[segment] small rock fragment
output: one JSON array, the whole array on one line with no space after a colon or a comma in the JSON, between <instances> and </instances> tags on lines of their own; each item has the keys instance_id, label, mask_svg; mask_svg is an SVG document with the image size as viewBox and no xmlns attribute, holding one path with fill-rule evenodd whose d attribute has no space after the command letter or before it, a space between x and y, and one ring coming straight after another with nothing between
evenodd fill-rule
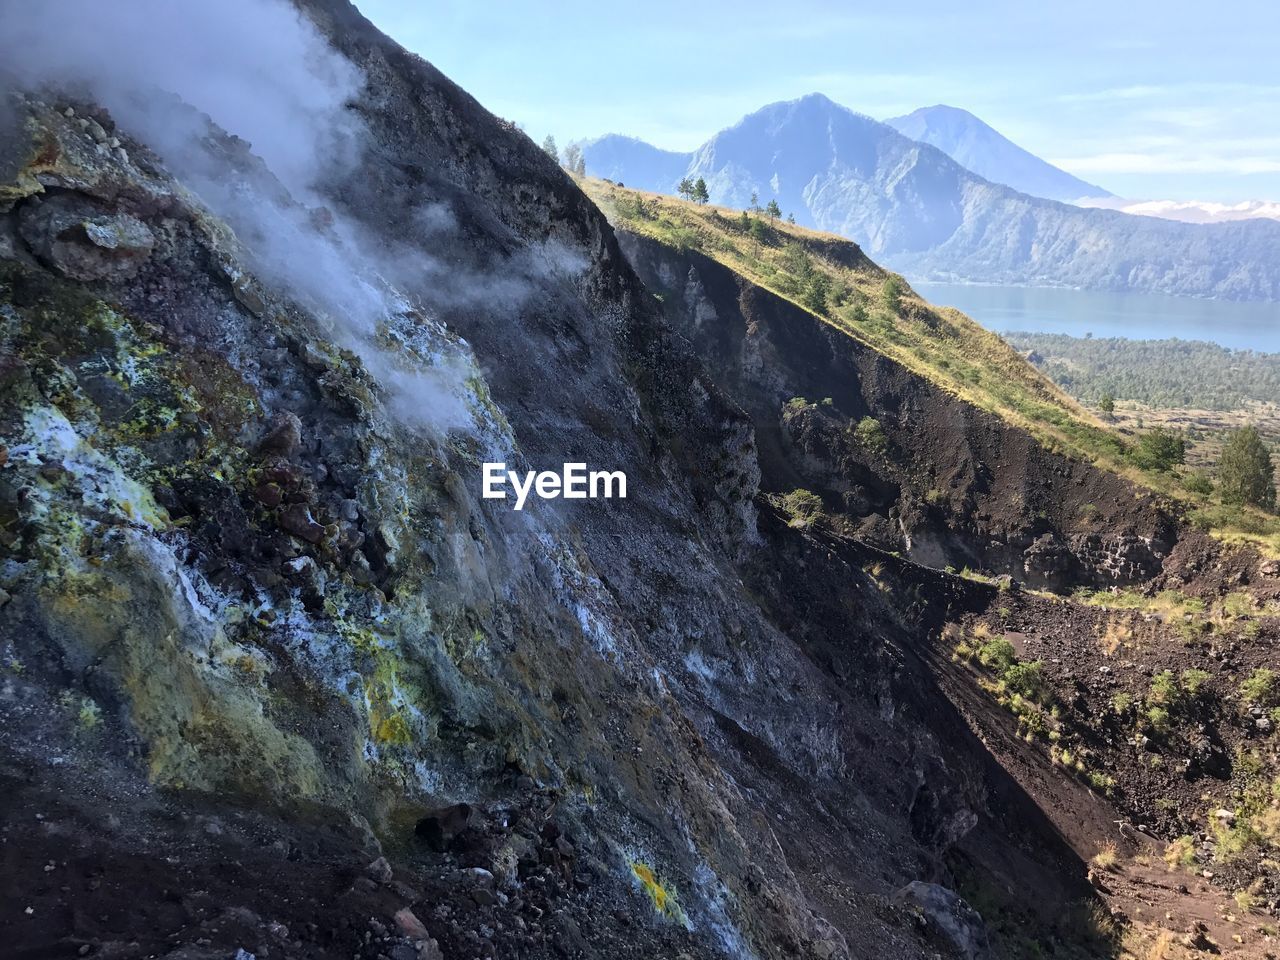
<instances>
[{"instance_id":1,"label":"small rock fragment","mask_svg":"<svg viewBox=\"0 0 1280 960\"><path fill-rule=\"evenodd\" d=\"M313 544L318 544L325 538L325 527L317 522L312 516L306 504L300 503L286 505L279 513L278 520L280 527L289 533Z\"/></svg>"},{"instance_id":2,"label":"small rock fragment","mask_svg":"<svg viewBox=\"0 0 1280 960\"><path fill-rule=\"evenodd\" d=\"M276 455L288 458L294 456L301 447L302 437L302 424L300 418L292 411L284 411L274 418L269 429L258 443L258 453L266 455Z\"/></svg>"},{"instance_id":3,"label":"small rock fragment","mask_svg":"<svg viewBox=\"0 0 1280 960\"><path fill-rule=\"evenodd\" d=\"M412 911L406 907L396 912L394 918L397 928L402 935L414 940L429 940L429 934L425 927Z\"/></svg>"}]
</instances>

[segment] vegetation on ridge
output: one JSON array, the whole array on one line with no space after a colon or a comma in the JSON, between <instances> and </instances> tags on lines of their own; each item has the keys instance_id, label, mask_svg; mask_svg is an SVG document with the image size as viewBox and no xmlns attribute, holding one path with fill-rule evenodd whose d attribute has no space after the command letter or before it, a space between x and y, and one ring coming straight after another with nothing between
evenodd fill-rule
<instances>
[{"instance_id":1,"label":"vegetation on ridge","mask_svg":"<svg viewBox=\"0 0 1280 960\"><path fill-rule=\"evenodd\" d=\"M1221 411L1241 409L1251 402L1280 404L1280 363L1276 354L1247 350L1234 350L1209 342L1176 339L1143 340L1114 337L1078 337L1060 333L1012 332L1004 336L1019 352L1035 354L1034 363L1057 384L1085 403L1101 403L1105 398L1133 400L1153 407L1194 408Z\"/></svg>"},{"instance_id":2,"label":"vegetation on ridge","mask_svg":"<svg viewBox=\"0 0 1280 960\"><path fill-rule=\"evenodd\" d=\"M963 400L1031 433L1046 448L1104 468L1183 503L1200 526L1228 540L1247 539L1280 551L1280 519L1247 505L1220 501L1197 473L1181 471L1176 442L1162 436L1134 443L1078 403L1017 353L1008 343L954 308L932 306L917 295L901 277L878 267L847 239L782 222L771 210L741 211L628 189L606 180L582 178L579 184L618 226L683 250L696 250L793 303Z\"/></svg>"}]
</instances>

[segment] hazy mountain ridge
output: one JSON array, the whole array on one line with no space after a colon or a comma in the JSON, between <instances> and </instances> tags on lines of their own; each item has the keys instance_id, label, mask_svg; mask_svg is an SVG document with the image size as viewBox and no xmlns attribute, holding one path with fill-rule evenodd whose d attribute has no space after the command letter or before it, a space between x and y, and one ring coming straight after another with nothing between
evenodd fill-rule
<instances>
[{"instance_id":1,"label":"hazy mountain ridge","mask_svg":"<svg viewBox=\"0 0 1280 960\"><path fill-rule=\"evenodd\" d=\"M1148 291L1187 296L1269 301L1280 298L1280 223L1265 220L1199 225L1079 207L1025 194L980 177L935 147L911 140L891 127L815 95L767 106L713 137L695 152L687 172L705 178L713 202L737 208L748 207L753 191L762 203L773 197L802 224L836 232L855 240L880 262L920 279ZM623 182L637 183L629 172L617 171Z\"/></svg>"},{"instance_id":2,"label":"hazy mountain ridge","mask_svg":"<svg viewBox=\"0 0 1280 960\"><path fill-rule=\"evenodd\" d=\"M592 175L623 182L637 189L663 193L673 193L678 182L688 168L692 154L663 150L636 138L618 134L608 134L580 144L587 166Z\"/></svg>"},{"instance_id":3,"label":"hazy mountain ridge","mask_svg":"<svg viewBox=\"0 0 1280 960\"><path fill-rule=\"evenodd\" d=\"M1014 143L972 113L952 106L939 105L919 109L907 115L886 119L885 123L911 139L936 147L969 170L993 182L1003 184L1030 195L1069 202L1084 198L1107 198L1114 195L1101 187L1084 181L1051 164Z\"/></svg>"}]
</instances>

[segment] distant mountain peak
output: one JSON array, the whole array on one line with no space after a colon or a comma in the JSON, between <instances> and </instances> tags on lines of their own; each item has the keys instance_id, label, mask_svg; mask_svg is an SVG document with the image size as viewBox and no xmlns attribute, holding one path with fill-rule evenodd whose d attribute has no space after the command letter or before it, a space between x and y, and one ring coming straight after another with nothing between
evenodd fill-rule
<instances>
[{"instance_id":1,"label":"distant mountain peak","mask_svg":"<svg viewBox=\"0 0 1280 960\"><path fill-rule=\"evenodd\" d=\"M588 147L611 142L621 142L632 145L636 145L662 152L666 152L648 143L640 138L620 133L608 133L582 141L579 145L584 149Z\"/></svg>"},{"instance_id":2,"label":"distant mountain peak","mask_svg":"<svg viewBox=\"0 0 1280 960\"><path fill-rule=\"evenodd\" d=\"M953 116L965 118L982 123L983 121L971 112L962 108L946 104L936 104L931 106L919 108L907 116L925 115L930 116Z\"/></svg>"},{"instance_id":3,"label":"distant mountain peak","mask_svg":"<svg viewBox=\"0 0 1280 960\"><path fill-rule=\"evenodd\" d=\"M1064 202L1106 193L1023 151L966 110L943 105L922 109L888 124L855 112L818 93L766 105L712 136L692 154L677 154L616 136L586 151L589 173L659 193L674 193L681 177L703 178L713 203L740 211L773 201L797 223L849 237L880 262L916 278L1117 290L1132 289L1181 295L1280 301L1280 222L1255 219L1208 225L1181 223Z\"/></svg>"},{"instance_id":4,"label":"distant mountain peak","mask_svg":"<svg viewBox=\"0 0 1280 960\"><path fill-rule=\"evenodd\" d=\"M581 143L587 171L590 175L625 183L633 188L660 193L673 193L688 167L693 154L664 150L637 138L620 134L607 134Z\"/></svg>"},{"instance_id":5,"label":"distant mountain peak","mask_svg":"<svg viewBox=\"0 0 1280 960\"><path fill-rule=\"evenodd\" d=\"M744 117L740 123L761 115L774 114L785 111L793 113L801 109L852 116L864 120L874 119L833 100L823 93L814 92L789 100L775 101L756 110Z\"/></svg>"},{"instance_id":6,"label":"distant mountain peak","mask_svg":"<svg viewBox=\"0 0 1280 960\"><path fill-rule=\"evenodd\" d=\"M918 109L906 115L884 121L909 138L937 147L966 168L990 181L1002 184L1029 195L1064 201L1109 197L1113 195L1101 187L1082 180L1050 164L1016 144L969 111L945 103Z\"/></svg>"},{"instance_id":7,"label":"distant mountain peak","mask_svg":"<svg viewBox=\"0 0 1280 960\"><path fill-rule=\"evenodd\" d=\"M813 104L820 104L827 107L843 110L847 110L848 108L832 100L823 93L817 91L804 95L791 102Z\"/></svg>"}]
</instances>

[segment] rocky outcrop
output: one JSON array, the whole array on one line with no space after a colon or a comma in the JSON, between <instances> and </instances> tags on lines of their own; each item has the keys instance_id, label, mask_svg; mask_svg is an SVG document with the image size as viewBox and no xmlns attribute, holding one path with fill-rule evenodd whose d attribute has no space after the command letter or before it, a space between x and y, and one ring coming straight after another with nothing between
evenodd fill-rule
<instances>
[{"instance_id":1,"label":"rocky outcrop","mask_svg":"<svg viewBox=\"0 0 1280 960\"><path fill-rule=\"evenodd\" d=\"M141 264L150 254L155 242L150 229L140 220L130 214L105 214L82 194L63 194L24 205L19 218L19 232L33 254L59 272L72 279L86 281L106 279L127 280L136 274Z\"/></svg>"},{"instance_id":2,"label":"rocky outcrop","mask_svg":"<svg viewBox=\"0 0 1280 960\"><path fill-rule=\"evenodd\" d=\"M895 898L918 909L923 919L935 927L955 948L959 955L967 960L982 960L990 955L986 930L980 915L953 891L939 885L914 880L895 894Z\"/></svg>"},{"instance_id":3,"label":"rocky outcrop","mask_svg":"<svg viewBox=\"0 0 1280 960\"><path fill-rule=\"evenodd\" d=\"M696 345L720 387L752 415L762 468L762 489L781 495L799 487L821 495L825 510L861 538L936 568L978 568L1046 587L1137 583L1156 575L1178 536L1178 523L1166 509L1115 475L1049 451L1025 431L964 402L790 302L758 287L702 254L679 252L654 241L624 232L623 244L642 279L664 293L671 321Z\"/></svg>"}]
</instances>

